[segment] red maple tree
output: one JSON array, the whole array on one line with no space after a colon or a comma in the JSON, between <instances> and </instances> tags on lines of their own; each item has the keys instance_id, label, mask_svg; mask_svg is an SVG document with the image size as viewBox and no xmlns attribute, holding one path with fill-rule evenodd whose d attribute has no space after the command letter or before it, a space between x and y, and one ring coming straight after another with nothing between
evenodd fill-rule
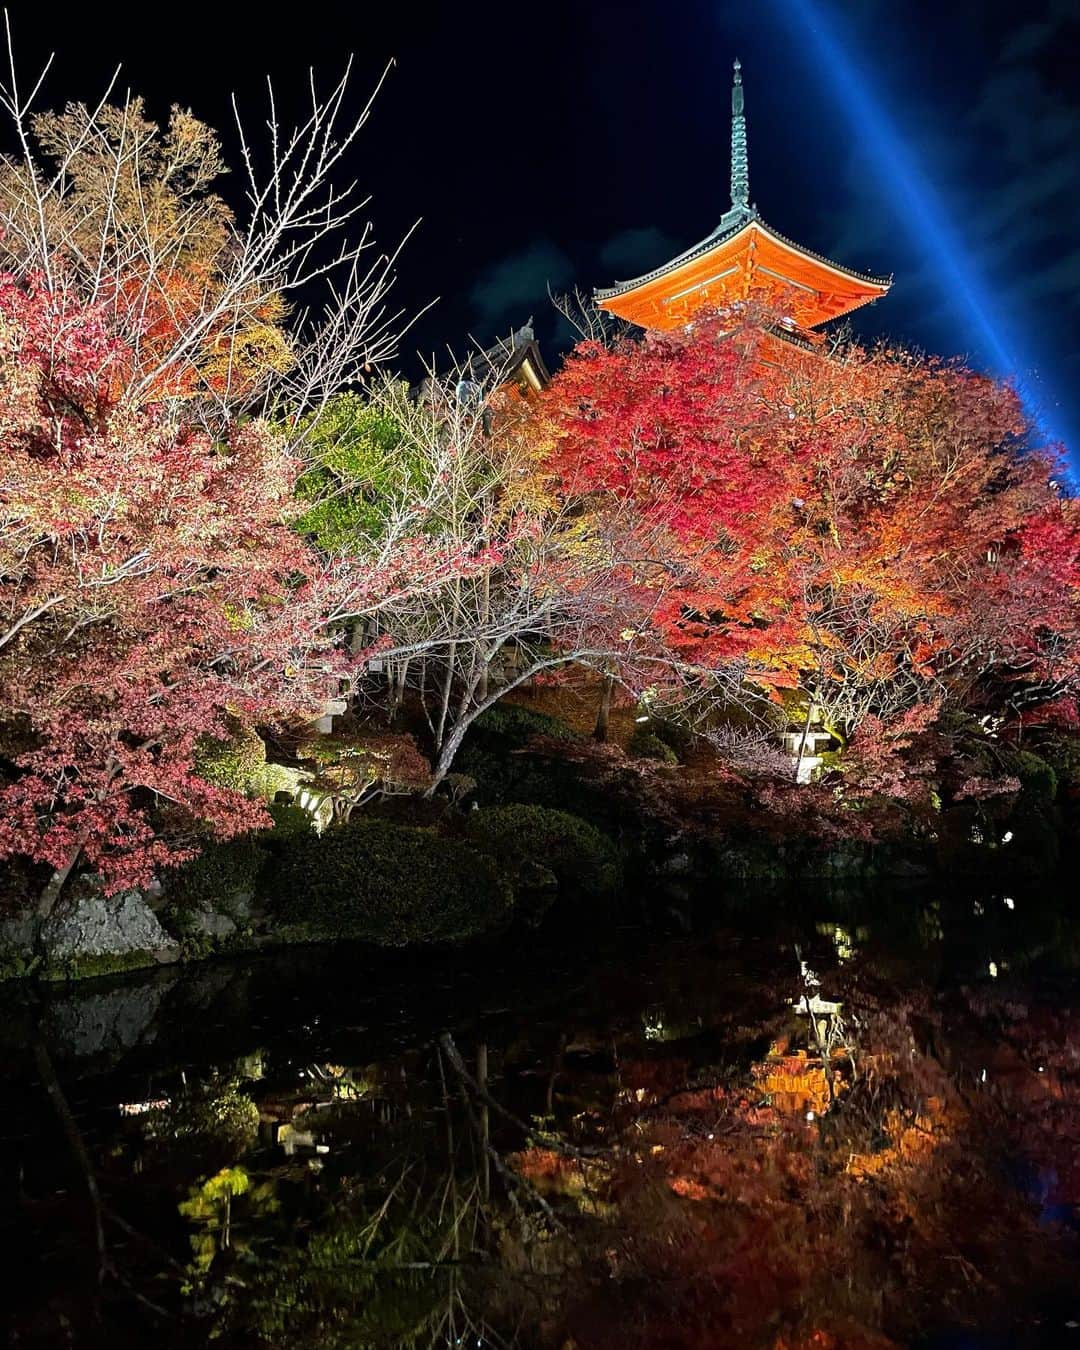
<instances>
[{"instance_id":1,"label":"red maple tree","mask_svg":"<svg viewBox=\"0 0 1080 1350\"><path fill-rule=\"evenodd\" d=\"M917 705L1027 707L1070 698L1080 674L1080 514L1058 485L1061 468L1053 455L1030 447L1031 432L1012 389L945 363L892 351L849 351L832 359L795 350L782 365L765 364L760 321L713 313L685 329L607 348L584 343L546 394L543 413L564 492L615 497L631 511L662 511L666 526L664 555L647 561L657 601L648 620L676 661L706 677L733 670L746 688L795 689L818 706L842 742L868 717L888 720Z\"/></svg>"},{"instance_id":2,"label":"red maple tree","mask_svg":"<svg viewBox=\"0 0 1080 1350\"><path fill-rule=\"evenodd\" d=\"M233 427L225 440L211 439L190 416L162 404L134 406L116 399L113 373L129 356L101 315L65 293L0 279L0 429L5 451L0 489L0 698L8 772L0 790L0 856L27 855L56 869L49 901L80 858L100 873L109 891L146 881L159 866L193 855L200 831L224 837L268 823L263 806L199 779L193 760L200 737L226 735L226 712L271 715L315 705L333 663L332 636L319 628L319 582L304 544L288 527L295 470L270 427L255 421Z\"/></svg>"}]
</instances>

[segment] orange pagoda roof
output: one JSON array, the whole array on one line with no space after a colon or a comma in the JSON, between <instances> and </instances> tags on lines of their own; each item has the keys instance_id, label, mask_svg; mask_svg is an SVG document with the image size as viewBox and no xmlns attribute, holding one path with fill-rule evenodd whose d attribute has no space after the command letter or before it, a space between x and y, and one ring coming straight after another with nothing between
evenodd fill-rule
<instances>
[{"instance_id":1,"label":"orange pagoda roof","mask_svg":"<svg viewBox=\"0 0 1080 1350\"><path fill-rule=\"evenodd\" d=\"M749 173L740 62L735 62L732 98L731 206L710 235L672 260L639 277L593 293L597 306L642 327L662 330L683 326L701 307L724 307L753 299L777 313L776 335L813 348L824 339L812 329L887 294L893 280L856 271L807 250L769 226L749 201Z\"/></svg>"}]
</instances>

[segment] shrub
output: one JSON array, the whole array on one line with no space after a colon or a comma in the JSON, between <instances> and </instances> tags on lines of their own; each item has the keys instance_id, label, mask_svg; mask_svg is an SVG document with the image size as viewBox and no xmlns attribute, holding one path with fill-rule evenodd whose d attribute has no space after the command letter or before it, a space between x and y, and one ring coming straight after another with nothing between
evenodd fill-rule
<instances>
[{"instance_id":1,"label":"shrub","mask_svg":"<svg viewBox=\"0 0 1080 1350\"><path fill-rule=\"evenodd\" d=\"M692 749L696 734L686 723L653 716L649 723L638 724L645 730L650 732L672 750L681 761Z\"/></svg>"},{"instance_id":2,"label":"shrub","mask_svg":"<svg viewBox=\"0 0 1080 1350\"><path fill-rule=\"evenodd\" d=\"M273 829L260 836L271 847L275 846L279 841L290 840L298 836L314 834L314 822L311 814L293 802L273 802L267 807L274 822Z\"/></svg>"},{"instance_id":3,"label":"shrub","mask_svg":"<svg viewBox=\"0 0 1080 1350\"><path fill-rule=\"evenodd\" d=\"M234 898L254 896L258 890L262 871L279 847L298 837L314 836L313 820L308 813L295 804L274 802L267 807L274 822L274 828L224 842L206 842L199 857L167 874L167 887L170 911L175 925L184 928L183 911L202 910L228 911Z\"/></svg>"},{"instance_id":4,"label":"shrub","mask_svg":"<svg viewBox=\"0 0 1080 1350\"><path fill-rule=\"evenodd\" d=\"M1020 780L1023 793L1030 798L1041 802L1050 803L1057 797L1058 779L1054 769L1043 757L1028 751L1016 750L1009 757L1008 769Z\"/></svg>"},{"instance_id":5,"label":"shrub","mask_svg":"<svg viewBox=\"0 0 1080 1350\"><path fill-rule=\"evenodd\" d=\"M268 855L262 841L264 835L250 835L221 843L208 843L200 856L167 875L167 889L171 907L179 910L220 909L234 897L255 894L259 877Z\"/></svg>"},{"instance_id":6,"label":"shrub","mask_svg":"<svg viewBox=\"0 0 1080 1350\"><path fill-rule=\"evenodd\" d=\"M195 762L199 776L216 786L244 793L247 797L271 800L277 791L295 791L300 777L296 770L267 760L265 744L254 728L236 721L231 728L231 739L223 740L203 737L197 748Z\"/></svg>"},{"instance_id":7,"label":"shrub","mask_svg":"<svg viewBox=\"0 0 1080 1350\"><path fill-rule=\"evenodd\" d=\"M612 890L618 879L618 862L615 847L607 836L586 821L566 811L535 805L514 804L489 808L476 814L469 822L470 834L483 851L491 854L512 876L525 864L539 865L554 874L561 888L603 893Z\"/></svg>"},{"instance_id":8,"label":"shrub","mask_svg":"<svg viewBox=\"0 0 1080 1350\"><path fill-rule=\"evenodd\" d=\"M482 804L522 800L554 803L560 801L566 775L560 769L524 752L534 737L569 742L577 739L572 730L559 718L512 704L498 704L479 717L470 729L455 762L455 769L476 781L475 797Z\"/></svg>"},{"instance_id":9,"label":"shrub","mask_svg":"<svg viewBox=\"0 0 1080 1350\"><path fill-rule=\"evenodd\" d=\"M678 763L678 756L673 748L657 734L650 723L643 723L636 728L628 743L627 748L630 755L637 758L651 759L667 765L674 765Z\"/></svg>"},{"instance_id":10,"label":"shrub","mask_svg":"<svg viewBox=\"0 0 1080 1350\"><path fill-rule=\"evenodd\" d=\"M1080 786L1080 735L1073 734L1055 737L1040 748L1042 755L1056 772L1059 784L1069 788Z\"/></svg>"},{"instance_id":11,"label":"shrub","mask_svg":"<svg viewBox=\"0 0 1080 1350\"><path fill-rule=\"evenodd\" d=\"M276 917L285 923L303 926L311 939L350 937L389 946L461 941L483 933L506 919L512 908L512 892L489 859L463 844L441 838L426 831L371 818L329 828L322 836L299 837L282 848L268 879L269 898Z\"/></svg>"},{"instance_id":12,"label":"shrub","mask_svg":"<svg viewBox=\"0 0 1080 1350\"><path fill-rule=\"evenodd\" d=\"M477 718L469 733L473 740L498 740L513 748L521 748L535 736L566 740L576 739L575 732L561 719L552 715L532 710L517 704L499 703Z\"/></svg>"}]
</instances>

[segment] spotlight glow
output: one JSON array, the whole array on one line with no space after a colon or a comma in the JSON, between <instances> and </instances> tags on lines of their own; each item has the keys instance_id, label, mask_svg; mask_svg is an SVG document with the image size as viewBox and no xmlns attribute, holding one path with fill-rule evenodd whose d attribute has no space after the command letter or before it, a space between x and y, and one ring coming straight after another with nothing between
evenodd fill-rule
<instances>
[{"instance_id":1,"label":"spotlight glow","mask_svg":"<svg viewBox=\"0 0 1080 1350\"><path fill-rule=\"evenodd\" d=\"M873 73L863 58L856 59L845 50L825 7L815 0L782 0L778 7L784 19L796 18L827 73L829 93L838 100L865 147L883 169L881 180L895 209L896 220L911 231L922 248L930 251L954 306L965 315L971 330L978 337L985 362L994 375L1012 379L1030 417L1050 440L1068 441L1047 406L1060 407L1059 400L1038 374L1034 349L995 307L995 294L973 261L961 232L957 229L944 202L873 87ZM1030 385L1033 373L1039 378L1039 392Z\"/></svg>"}]
</instances>

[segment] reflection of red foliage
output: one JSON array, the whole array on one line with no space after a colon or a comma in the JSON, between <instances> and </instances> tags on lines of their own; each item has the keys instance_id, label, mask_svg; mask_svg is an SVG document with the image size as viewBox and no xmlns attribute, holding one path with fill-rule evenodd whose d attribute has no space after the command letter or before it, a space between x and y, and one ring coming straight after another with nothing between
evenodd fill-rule
<instances>
[{"instance_id":1,"label":"reflection of red foliage","mask_svg":"<svg viewBox=\"0 0 1080 1350\"><path fill-rule=\"evenodd\" d=\"M1013 1009L1006 1004L995 1009L1005 1019L1009 1043L998 1043L988 1058L987 1081L1001 1105L1017 1145L1034 1170L1033 1189L1039 1204L1052 1212L1065 1207L1080 1210L1080 1014L1071 1009Z\"/></svg>"},{"instance_id":2,"label":"reflection of red foliage","mask_svg":"<svg viewBox=\"0 0 1080 1350\"><path fill-rule=\"evenodd\" d=\"M771 1057L763 1063L754 1066L753 1073L760 1090L768 1095L771 1105L778 1111L785 1114L804 1114L811 1111L815 1116L822 1116L829 1108L832 1101L824 1067L819 1059L811 1058L804 1051L793 1054ZM834 1076L834 1093L843 1081Z\"/></svg>"},{"instance_id":3,"label":"reflection of red foliage","mask_svg":"<svg viewBox=\"0 0 1080 1350\"><path fill-rule=\"evenodd\" d=\"M610 1154L609 1198L616 1208L597 1235L597 1268L569 1296L566 1325L575 1343L594 1350L697 1350L742 1345L753 1350L890 1350L942 1325L978 1324L1059 1277L1056 1253L1036 1221L1038 1205L1061 1203L1080 1179L1076 1142L1080 1134L1080 1036L1064 1014L1039 1024L1020 1011L1037 1065L1015 1054L988 1061L995 1094L962 1090L936 1058L916 1048L915 1030L938 1017L924 996L882 1007L864 993L849 1009L860 1032L852 1075L847 1053L836 1061L831 1103L821 1062L781 1041L741 1079L646 1099ZM1001 1160L1004 1121L1041 1171L1045 1192L1032 1203L1005 1183ZM537 1175L562 1172L562 1162L537 1159ZM807 1122L805 1111L821 1107L825 1118Z\"/></svg>"}]
</instances>

